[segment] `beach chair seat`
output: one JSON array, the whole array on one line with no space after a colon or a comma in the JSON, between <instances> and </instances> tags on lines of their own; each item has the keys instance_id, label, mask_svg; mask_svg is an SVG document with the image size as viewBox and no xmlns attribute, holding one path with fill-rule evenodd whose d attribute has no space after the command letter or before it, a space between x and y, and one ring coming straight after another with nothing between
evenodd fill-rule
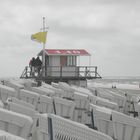
<instances>
[{"instance_id":1,"label":"beach chair seat","mask_svg":"<svg viewBox=\"0 0 140 140\"><path fill-rule=\"evenodd\" d=\"M55 107L54 105L55 114L61 116L65 118L72 119L75 106L75 103L72 101L65 99L57 97L53 97L54 103Z\"/></svg>"},{"instance_id":2,"label":"beach chair seat","mask_svg":"<svg viewBox=\"0 0 140 140\"><path fill-rule=\"evenodd\" d=\"M0 108L0 130L3 130L10 133L24 138L27 139L29 138L31 129L33 122L32 118L28 116L25 116L25 115L10 111L3 109Z\"/></svg>"},{"instance_id":3,"label":"beach chair seat","mask_svg":"<svg viewBox=\"0 0 140 140\"><path fill-rule=\"evenodd\" d=\"M13 97L18 97L18 95L14 88L13 88L3 85L0 84L0 99L4 102L8 99L6 98Z\"/></svg>"},{"instance_id":4,"label":"beach chair seat","mask_svg":"<svg viewBox=\"0 0 140 140\"><path fill-rule=\"evenodd\" d=\"M112 110L109 109L104 107L100 107L95 105L91 105L92 110L93 109L92 113L93 113L94 124L98 131L102 132L112 137L114 137L113 124L111 114Z\"/></svg>"},{"instance_id":5,"label":"beach chair seat","mask_svg":"<svg viewBox=\"0 0 140 140\"><path fill-rule=\"evenodd\" d=\"M39 99L39 101L37 106L37 110L41 113L54 113L53 104L53 99L50 97L43 95L41 95Z\"/></svg>"},{"instance_id":6,"label":"beach chair seat","mask_svg":"<svg viewBox=\"0 0 140 140\"><path fill-rule=\"evenodd\" d=\"M29 116L34 119L36 113L37 115L37 113L34 109L28 108L25 106L11 102L12 101L8 101L6 106L6 110L7 109L11 111L15 112Z\"/></svg>"},{"instance_id":7,"label":"beach chair seat","mask_svg":"<svg viewBox=\"0 0 140 140\"><path fill-rule=\"evenodd\" d=\"M74 96L73 96L75 104L76 104L74 111L73 118L74 121L84 123L82 124L87 124L85 123L89 121L85 120L87 119L87 117L89 109L89 104L88 95L85 95L78 92L74 92Z\"/></svg>"},{"instance_id":8,"label":"beach chair seat","mask_svg":"<svg viewBox=\"0 0 140 140\"><path fill-rule=\"evenodd\" d=\"M114 134L115 139L120 140L139 140L140 138L140 120L129 116L119 112L113 111L112 112L112 118L113 122Z\"/></svg>"},{"instance_id":9,"label":"beach chair seat","mask_svg":"<svg viewBox=\"0 0 140 140\"><path fill-rule=\"evenodd\" d=\"M36 109L38 102L39 98L39 94L38 93L26 90L22 90L21 89L19 97L21 101L22 100L33 105L33 107L34 105Z\"/></svg>"},{"instance_id":10,"label":"beach chair seat","mask_svg":"<svg viewBox=\"0 0 140 140\"><path fill-rule=\"evenodd\" d=\"M18 104L24 106L28 108L30 108L34 110L35 110L35 107L33 105L22 100L20 100L14 97L10 97L12 98L8 98L6 102L12 102L16 104Z\"/></svg>"}]
</instances>

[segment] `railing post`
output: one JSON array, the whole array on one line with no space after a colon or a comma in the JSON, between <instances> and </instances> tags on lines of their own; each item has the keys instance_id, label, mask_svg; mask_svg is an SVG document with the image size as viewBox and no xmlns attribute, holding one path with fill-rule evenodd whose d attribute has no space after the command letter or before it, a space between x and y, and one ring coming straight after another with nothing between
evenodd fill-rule
<instances>
[{"instance_id":1,"label":"railing post","mask_svg":"<svg viewBox=\"0 0 140 140\"><path fill-rule=\"evenodd\" d=\"M60 68L60 78L62 78L62 65Z\"/></svg>"},{"instance_id":2,"label":"railing post","mask_svg":"<svg viewBox=\"0 0 140 140\"><path fill-rule=\"evenodd\" d=\"M26 66L25 69L26 79L28 77L27 72L28 74L28 66Z\"/></svg>"},{"instance_id":3,"label":"railing post","mask_svg":"<svg viewBox=\"0 0 140 140\"><path fill-rule=\"evenodd\" d=\"M97 65L95 68L95 78L97 78Z\"/></svg>"}]
</instances>

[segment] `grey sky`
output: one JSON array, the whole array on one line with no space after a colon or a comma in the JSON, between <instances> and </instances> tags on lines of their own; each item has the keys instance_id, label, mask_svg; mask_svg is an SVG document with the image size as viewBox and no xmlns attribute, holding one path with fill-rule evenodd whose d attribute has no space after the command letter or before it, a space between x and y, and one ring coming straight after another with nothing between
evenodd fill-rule
<instances>
[{"instance_id":1,"label":"grey sky","mask_svg":"<svg viewBox=\"0 0 140 140\"><path fill-rule=\"evenodd\" d=\"M91 61L91 65L97 65L99 69L99 73L103 76L140 76L140 66L139 62L140 58L140 10L139 6L140 4L139 0L68 0L10 0L5 0L1 1L0 8L0 63L1 67L0 72L0 77L15 76L20 76L24 68L28 63L31 57L35 56L42 48L42 47L39 43L31 41L30 36L34 33L38 32L42 26L42 18L44 15L47 19L47 24L49 27L49 29L46 48L56 48L73 49L77 48L82 49L86 49L92 54Z\"/></svg>"}]
</instances>

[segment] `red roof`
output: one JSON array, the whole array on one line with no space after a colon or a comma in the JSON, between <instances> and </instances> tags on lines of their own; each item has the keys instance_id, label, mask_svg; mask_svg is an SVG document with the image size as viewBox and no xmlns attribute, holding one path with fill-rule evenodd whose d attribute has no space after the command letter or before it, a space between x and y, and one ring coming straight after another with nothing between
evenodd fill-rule
<instances>
[{"instance_id":1,"label":"red roof","mask_svg":"<svg viewBox=\"0 0 140 140\"><path fill-rule=\"evenodd\" d=\"M86 50L82 49L45 49L47 55L68 55L81 56L89 56L90 55Z\"/></svg>"}]
</instances>

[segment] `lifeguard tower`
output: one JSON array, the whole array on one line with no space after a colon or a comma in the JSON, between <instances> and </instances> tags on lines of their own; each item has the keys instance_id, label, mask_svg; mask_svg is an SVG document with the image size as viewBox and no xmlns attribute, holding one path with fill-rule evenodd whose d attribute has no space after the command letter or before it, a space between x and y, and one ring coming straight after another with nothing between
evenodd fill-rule
<instances>
[{"instance_id":1,"label":"lifeguard tower","mask_svg":"<svg viewBox=\"0 0 140 140\"><path fill-rule=\"evenodd\" d=\"M66 82L71 84L84 85L86 84L87 79L90 79L101 78L97 71L97 66L79 66L78 61L79 57L82 56L90 56L90 55L86 50L82 49L45 49L45 70L43 74L43 70L40 75L32 76L30 74L30 70L27 66L21 76L21 78L34 78L37 80L45 81L46 83L57 82L61 81ZM43 50L38 53L39 58L41 56L43 61Z\"/></svg>"},{"instance_id":2,"label":"lifeguard tower","mask_svg":"<svg viewBox=\"0 0 140 140\"><path fill-rule=\"evenodd\" d=\"M26 66L20 78L34 78L39 81L45 81L46 83L57 82L61 81L64 82L80 85L86 85L87 81L87 79L90 79L101 78L97 71L97 66L81 66L77 63L78 61L78 57L81 56L90 56L90 55L86 50L82 49L45 49L46 37L47 32L46 29L47 29L45 26L45 17L43 17L43 33L42 31L32 35L31 38L32 39L41 43L43 43L43 49L39 52L37 56L42 57L42 61L43 63L41 71L42 72L37 75L33 74L32 76L31 71L32 70L28 67L30 66Z\"/></svg>"}]
</instances>

